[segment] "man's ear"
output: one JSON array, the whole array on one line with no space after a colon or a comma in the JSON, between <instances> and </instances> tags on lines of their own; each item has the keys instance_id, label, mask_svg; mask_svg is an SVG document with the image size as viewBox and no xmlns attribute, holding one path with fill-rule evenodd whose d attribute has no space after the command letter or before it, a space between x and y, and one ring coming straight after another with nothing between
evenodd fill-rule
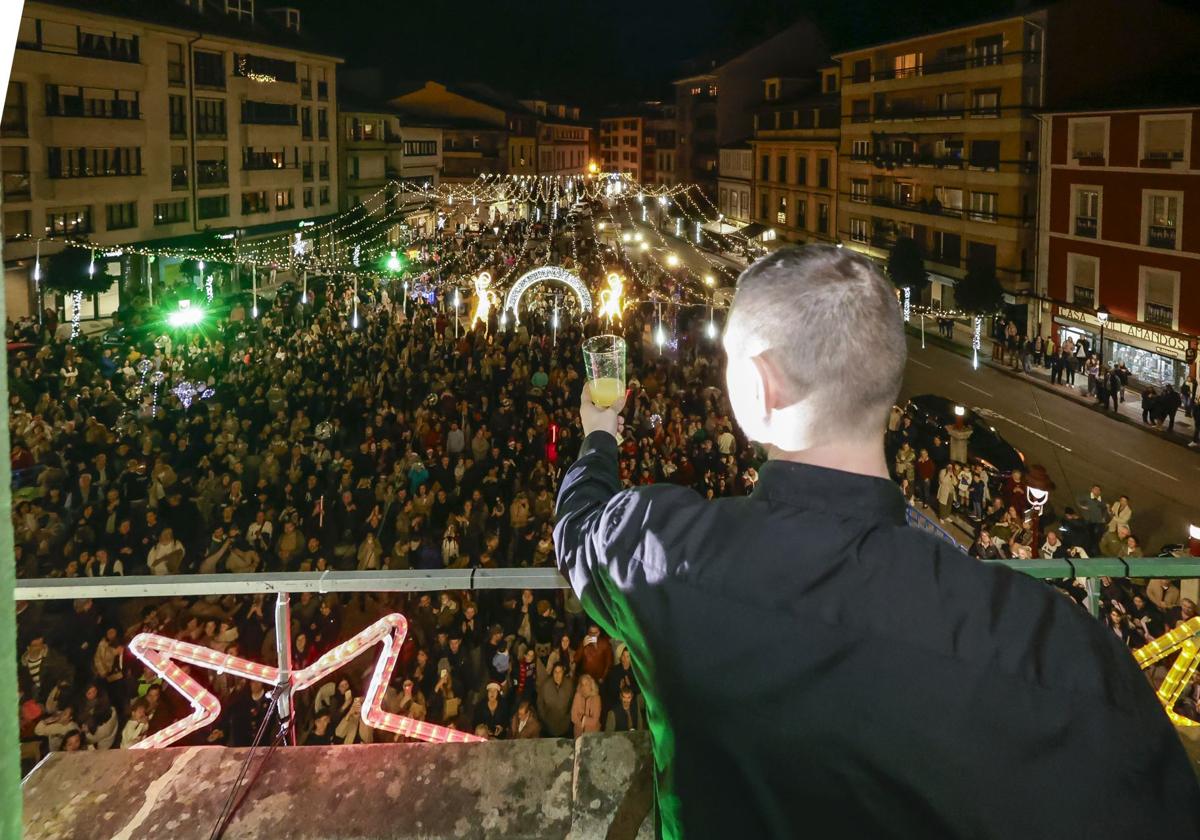
<instances>
[{"instance_id":1,"label":"man's ear","mask_svg":"<svg viewBox=\"0 0 1200 840\"><path fill-rule=\"evenodd\" d=\"M785 393L779 372L766 352L751 357L755 373L754 382L756 399L764 420L769 419L771 413L786 407Z\"/></svg>"}]
</instances>

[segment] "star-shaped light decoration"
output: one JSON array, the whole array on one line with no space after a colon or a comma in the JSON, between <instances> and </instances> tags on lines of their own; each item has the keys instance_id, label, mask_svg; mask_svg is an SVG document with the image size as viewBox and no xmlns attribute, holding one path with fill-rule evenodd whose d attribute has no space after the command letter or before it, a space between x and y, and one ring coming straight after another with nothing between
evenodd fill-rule
<instances>
[{"instance_id":1,"label":"star-shaped light decoration","mask_svg":"<svg viewBox=\"0 0 1200 840\"><path fill-rule=\"evenodd\" d=\"M1200 646L1197 639L1200 634L1200 615L1180 624L1174 629L1154 639L1134 652L1135 660L1143 671L1173 652L1178 651L1175 661L1158 689L1157 694L1173 724L1182 727L1197 727L1199 723L1175 713L1174 708L1179 698L1200 666Z\"/></svg>"},{"instance_id":2,"label":"star-shaped light decoration","mask_svg":"<svg viewBox=\"0 0 1200 840\"><path fill-rule=\"evenodd\" d=\"M134 749L165 747L215 721L222 710L219 700L179 666L180 662L220 673L228 673L275 687L285 687L292 694L310 687L378 642L383 646L369 682L360 713L362 721L370 727L429 742L480 742L482 738L453 729L384 711L381 704L407 632L407 620L397 612L382 618L342 644L332 649L308 667L282 677L278 668L257 663L201 646L154 634L141 633L129 643L129 650L164 680L187 698L194 710L191 714L134 745Z\"/></svg>"},{"instance_id":3,"label":"star-shaped light decoration","mask_svg":"<svg viewBox=\"0 0 1200 840\"><path fill-rule=\"evenodd\" d=\"M215 390L201 381L192 382L184 380L171 389L186 411L196 399L207 399L214 395Z\"/></svg>"}]
</instances>

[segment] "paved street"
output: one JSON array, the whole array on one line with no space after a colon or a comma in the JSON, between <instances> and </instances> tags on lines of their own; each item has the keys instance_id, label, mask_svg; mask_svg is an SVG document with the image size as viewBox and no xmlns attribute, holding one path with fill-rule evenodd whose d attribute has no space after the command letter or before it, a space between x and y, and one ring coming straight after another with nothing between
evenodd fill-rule
<instances>
[{"instance_id":1,"label":"paved street","mask_svg":"<svg viewBox=\"0 0 1200 840\"><path fill-rule=\"evenodd\" d=\"M931 345L922 351L919 338L909 337L910 356L901 397L930 393L945 395L965 405L994 411L995 426L1002 436L1025 453L1028 463L1043 463L1057 487L1052 496L1058 510L1087 492L1092 482L1100 483L1107 501L1124 492L1130 497L1134 529L1148 555L1156 553L1163 544L1184 542L1188 523L1200 523L1200 453L1160 439L1155 435L985 366L973 371L970 359Z\"/></svg>"}]
</instances>

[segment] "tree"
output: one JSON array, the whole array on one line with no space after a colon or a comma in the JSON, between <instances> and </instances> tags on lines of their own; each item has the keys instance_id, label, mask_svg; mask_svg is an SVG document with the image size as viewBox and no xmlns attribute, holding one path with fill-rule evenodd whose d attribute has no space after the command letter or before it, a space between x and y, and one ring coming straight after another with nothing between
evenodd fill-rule
<instances>
[{"instance_id":1,"label":"tree","mask_svg":"<svg viewBox=\"0 0 1200 840\"><path fill-rule=\"evenodd\" d=\"M105 292L112 286L115 278L106 272L106 262L101 258L96 261L94 271L89 273L89 268L92 264L91 252L87 249L69 247L50 257L44 277L45 288L61 293L82 292L88 296Z\"/></svg>"},{"instance_id":2,"label":"tree","mask_svg":"<svg viewBox=\"0 0 1200 840\"><path fill-rule=\"evenodd\" d=\"M889 276L896 287L900 289L907 287L911 289L913 300L920 300L922 294L929 283L929 277L925 267L920 247L915 240L909 237L899 237L892 248L887 265Z\"/></svg>"},{"instance_id":3,"label":"tree","mask_svg":"<svg viewBox=\"0 0 1200 840\"><path fill-rule=\"evenodd\" d=\"M990 315L1000 311L1003 303L1003 289L997 279L994 266L984 263L969 264L964 279L957 284L955 291L955 300L958 307L967 312L979 315Z\"/></svg>"}]
</instances>

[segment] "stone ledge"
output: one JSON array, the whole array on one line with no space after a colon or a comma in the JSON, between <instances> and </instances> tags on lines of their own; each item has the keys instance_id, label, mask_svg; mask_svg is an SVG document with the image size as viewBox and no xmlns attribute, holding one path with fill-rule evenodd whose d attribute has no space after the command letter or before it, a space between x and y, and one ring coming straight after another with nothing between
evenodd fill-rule
<instances>
[{"instance_id":1,"label":"stone ledge","mask_svg":"<svg viewBox=\"0 0 1200 840\"><path fill-rule=\"evenodd\" d=\"M548 739L446 745L387 744L279 749L264 766L225 832L226 840L271 840L282 837L306 840L431 840L435 838L653 838L653 772L647 733L596 734L578 740ZM23 786L25 837L29 840L63 840L81 837L120 840L161 837L171 840L207 840L248 749L195 747L142 751L116 750L52 755L32 773Z\"/></svg>"}]
</instances>

